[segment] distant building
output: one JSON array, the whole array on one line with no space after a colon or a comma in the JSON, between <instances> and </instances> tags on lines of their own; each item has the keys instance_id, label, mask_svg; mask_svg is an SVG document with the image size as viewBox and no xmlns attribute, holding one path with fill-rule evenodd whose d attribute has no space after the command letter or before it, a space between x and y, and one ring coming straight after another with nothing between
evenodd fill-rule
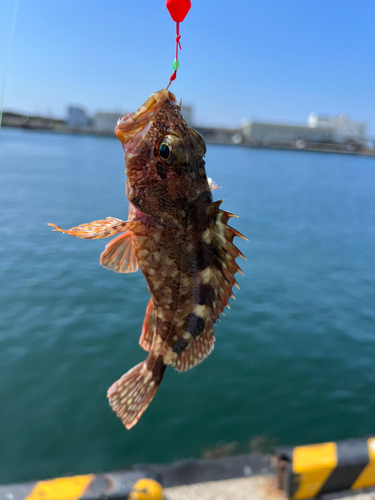
<instances>
[{"instance_id":1,"label":"distant building","mask_svg":"<svg viewBox=\"0 0 375 500\"><path fill-rule=\"evenodd\" d=\"M114 113L104 112L97 112L93 119L93 127L96 132L103 133L110 133L114 134L114 130L116 126L118 121L125 113L119 111Z\"/></svg>"},{"instance_id":2,"label":"distant building","mask_svg":"<svg viewBox=\"0 0 375 500\"><path fill-rule=\"evenodd\" d=\"M258 144L269 145L273 144L286 145L290 145L298 141L322 143L327 142L332 142L332 134L330 129L313 129L307 126L289 125L266 123L251 121L242 122L241 128L241 132L246 141Z\"/></svg>"},{"instance_id":3,"label":"distant building","mask_svg":"<svg viewBox=\"0 0 375 500\"><path fill-rule=\"evenodd\" d=\"M247 121L243 122L240 129L245 141L252 143L263 145L290 145L294 144L298 147L303 148L306 143L327 143L364 145L366 142L365 131L367 126L363 123L355 123L350 121L346 115L339 115L336 117L323 116L312 113L308 118L308 126L290 125L267 123L252 121Z\"/></svg>"},{"instance_id":4,"label":"distant building","mask_svg":"<svg viewBox=\"0 0 375 500\"><path fill-rule=\"evenodd\" d=\"M182 105L181 108L181 113L185 121L191 126L193 125L193 110L191 106Z\"/></svg>"},{"instance_id":5,"label":"distant building","mask_svg":"<svg viewBox=\"0 0 375 500\"><path fill-rule=\"evenodd\" d=\"M68 109L67 126L71 128L86 128L89 124L89 119L84 109L77 107L69 106Z\"/></svg>"},{"instance_id":6,"label":"distant building","mask_svg":"<svg viewBox=\"0 0 375 500\"><path fill-rule=\"evenodd\" d=\"M344 143L353 142L362 143L366 143L366 124L359 122L352 122L346 115L342 114L335 116L320 115L315 113L311 113L308 118L308 124L310 128L315 129L319 128L322 129L328 129L332 131L333 142Z\"/></svg>"}]
</instances>

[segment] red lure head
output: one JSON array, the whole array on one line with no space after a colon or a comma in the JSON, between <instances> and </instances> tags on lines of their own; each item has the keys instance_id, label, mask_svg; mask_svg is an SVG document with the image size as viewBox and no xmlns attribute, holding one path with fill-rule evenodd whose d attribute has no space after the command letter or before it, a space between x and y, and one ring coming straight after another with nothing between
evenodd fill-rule
<instances>
[{"instance_id":1,"label":"red lure head","mask_svg":"<svg viewBox=\"0 0 375 500\"><path fill-rule=\"evenodd\" d=\"M189 0L166 0L166 6L172 18L175 22L182 22L185 18L189 11L191 7L191 1Z\"/></svg>"}]
</instances>

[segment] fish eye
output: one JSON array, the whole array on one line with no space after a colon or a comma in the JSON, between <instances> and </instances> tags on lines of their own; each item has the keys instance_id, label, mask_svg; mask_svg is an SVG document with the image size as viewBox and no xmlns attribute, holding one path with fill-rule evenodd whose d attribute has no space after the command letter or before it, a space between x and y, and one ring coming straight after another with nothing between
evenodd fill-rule
<instances>
[{"instance_id":1,"label":"fish eye","mask_svg":"<svg viewBox=\"0 0 375 500\"><path fill-rule=\"evenodd\" d=\"M185 147L183 139L176 132L171 132L163 136L157 144L156 142L155 152L159 157L165 166L169 168L174 168L185 160L186 155L185 151Z\"/></svg>"},{"instance_id":2,"label":"fish eye","mask_svg":"<svg viewBox=\"0 0 375 500\"><path fill-rule=\"evenodd\" d=\"M162 159L166 161L167 161L170 159L171 155L171 150L169 146L164 142L160 144L159 149L159 154Z\"/></svg>"}]
</instances>

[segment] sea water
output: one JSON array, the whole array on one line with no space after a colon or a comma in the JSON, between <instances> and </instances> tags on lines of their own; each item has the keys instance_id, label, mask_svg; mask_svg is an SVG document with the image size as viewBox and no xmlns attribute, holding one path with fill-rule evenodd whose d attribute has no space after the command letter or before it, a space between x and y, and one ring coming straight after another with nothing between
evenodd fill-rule
<instances>
[{"instance_id":1,"label":"sea water","mask_svg":"<svg viewBox=\"0 0 375 500\"><path fill-rule=\"evenodd\" d=\"M257 439L280 445L304 444L374 434L375 408L375 159L357 156L217 146L207 146L207 173L222 188L213 192L215 200L225 198L222 208L240 215L230 223L250 240L235 240L248 262L237 259L246 276L237 275L240 288L216 328L215 351L194 370L181 374L169 368L152 403L135 427L128 432L107 404L106 390L113 382L147 355L137 344L149 295L143 274L117 274L99 266L99 256L108 240L81 240L51 231L48 221L66 228L110 216L127 219L123 151L117 139L4 129L0 133L0 484L69 474L108 471L143 462L165 462L197 456L222 444L236 442L239 451L248 451Z\"/></svg>"}]
</instances>

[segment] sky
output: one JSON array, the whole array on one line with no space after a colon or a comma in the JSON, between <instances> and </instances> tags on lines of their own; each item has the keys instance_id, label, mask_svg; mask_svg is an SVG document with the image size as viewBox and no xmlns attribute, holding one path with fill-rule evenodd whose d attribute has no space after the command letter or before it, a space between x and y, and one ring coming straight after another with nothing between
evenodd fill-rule
<instances>
[{"instance_id":1,"label":"sky","mask_svg":"<svg viewBox=\"0 0 375 500\"><path fill-rule=\"evenodd\" d=\"M182 48L178 75L170 90L187 105L194 106L194 122L201 125L237 126L242 119L305 124L310 112L329 114L346 113L353 121L366 121L369 135L375 136L375 0L240 0L236 1L192 0L192 8L180 28ZM154 92L166 86L170 78L175 52L175 25L166 9L164 0L20 0L6 78L4 109L65 118L67 105L77 105L85 108L90 115L98 111L133 112ZM11 12L16 0L0 0L0 5L4 15L0 16L0 72L4 72L4 63L11 22Z\"/></svg>"}]
</instances>

